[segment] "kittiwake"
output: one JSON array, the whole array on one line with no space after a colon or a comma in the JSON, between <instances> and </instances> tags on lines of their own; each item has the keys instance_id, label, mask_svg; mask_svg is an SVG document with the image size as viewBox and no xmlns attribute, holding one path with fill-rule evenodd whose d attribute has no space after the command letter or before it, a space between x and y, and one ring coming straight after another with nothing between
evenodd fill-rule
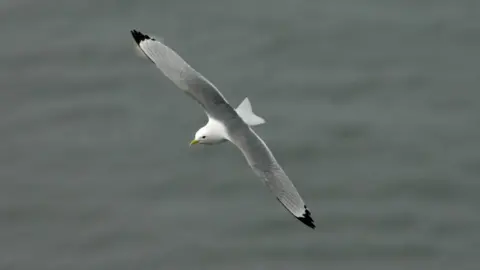
<instances>
[{"instance_id":1,"label":"kittiwake","mask_svg":"<svg viewBox=\"0 0 480 270\"><path fill-rule=\"evenodd\" d=\"M163 73L167 77L177 86L199 103L203 108L208 118L208 122L205 126L198 130L191 144L216 144L226 141L230 141L242 152L251 168L258 177L262 179L281 204L295 217L313 230L315 225L310 212L297 190L262 139L250 127L265 123L263 118L257 116L252 112L250 103L247 99L236 110L232 107L214 85L182 59L177 53L160 41L136 30L132 30L131 34L140 49Z\"/></svg>"}]
</instances>

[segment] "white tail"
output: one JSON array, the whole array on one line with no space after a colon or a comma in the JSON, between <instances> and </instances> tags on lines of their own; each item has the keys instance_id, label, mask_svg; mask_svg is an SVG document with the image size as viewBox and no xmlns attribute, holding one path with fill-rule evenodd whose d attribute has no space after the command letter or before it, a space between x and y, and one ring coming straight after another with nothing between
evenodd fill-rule
<instances>
[{"instance_id":1,"label":"white tail","mask_svg":"<svg viewBox=\"0 0 480 270\"><path fill-rule=\"evenodd\" d=\"M250 126L254 126L264 124L265 120L262 118L258 116L253 113L251 104L247 96L240 104L237 108L236 111L238 115L242 118L244 122Z\"/></svg>"}]
</instances>

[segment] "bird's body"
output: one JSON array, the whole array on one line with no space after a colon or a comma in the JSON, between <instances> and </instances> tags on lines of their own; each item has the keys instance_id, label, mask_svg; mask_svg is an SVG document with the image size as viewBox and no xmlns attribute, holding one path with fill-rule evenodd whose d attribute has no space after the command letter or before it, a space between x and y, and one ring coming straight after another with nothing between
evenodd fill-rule
<instances>
[{"instance_id":1,"label":"bird's body","mask_svg":"<svg viewBox=\"0 0 480 270\"><path fill-rule=\"evenodd\" d=\"M181 89L199 103L203 108L209 120L206 125L198 130L191 144L217 144L227 141L231 142L240 149L255 174L263 180L271 191L288 211L307 226L315 228L311 214L300 195L263 140L253 131L252 126L263 124L264 120L253 113L248 98L241 103L236 110L232 107L212 83L191 67L174 51L161 42L133 29L132 35L141 51L171 80Z\"/></svg>"},{"instance_id":2,"label":"bird's body","mask_svg":"<svg viewBox=\"0 0 480 270\"><path fill-rule=\"evenodd\" d=\"M208 117L208 121L206 125L198 130L195 135L195 138L192 142L192 144L200 143L210 145L222 143L228 141L228 133L223 124L219 121L212 117ZM252 126L256 126L265 123L264 119L254 114L249 100L248 98L245 98L243 102L235 110L240 117L247 125Z\"/></svg>"}]
</instances>

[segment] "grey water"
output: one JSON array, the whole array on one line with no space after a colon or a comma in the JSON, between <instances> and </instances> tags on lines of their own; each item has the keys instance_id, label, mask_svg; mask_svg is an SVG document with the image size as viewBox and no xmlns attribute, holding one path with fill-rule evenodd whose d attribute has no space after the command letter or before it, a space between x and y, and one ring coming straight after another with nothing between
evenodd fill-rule
<instances>
[{"instance_id":1,"label":"grey water","mask_svg":"<svg viewBox=\"0 0 480 270\"><path fill-rule=\"evenodd\" d=\"M480 269L480 2L471 0L448 1L340 0L311 1L262 0L229 1L211 0L129 1L1 0L0 13L0 270L158 269ZM254 130L265 140L306 201L318 226L310 230L287 213L249 168L240 152L232 145L188 147L188 142L207 120L200 106L179 90L147 60L138 56L129 31L134 28L162 39L219 88L234 107L249 96L254 112L268 121Z\"/></svg>"}]
</instances>

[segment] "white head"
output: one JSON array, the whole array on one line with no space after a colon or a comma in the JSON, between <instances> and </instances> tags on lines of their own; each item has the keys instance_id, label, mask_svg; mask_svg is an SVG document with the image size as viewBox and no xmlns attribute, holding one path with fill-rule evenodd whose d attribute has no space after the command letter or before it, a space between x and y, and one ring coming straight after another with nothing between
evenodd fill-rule
<instances>
[{"instance_id":1,"label":"white head","mask_svg":"<svg viewBox=\"0 0 480 270\"><path fill-rule=\"evenodd\" d=\"M190 145L199 144L208 144L208 145L221 143L222 142L226 139L222 127L218 126L216 123L209 121L205 126L201 128L196 132L194 140L191 141Z\"/></svg>"}]
</instances>

